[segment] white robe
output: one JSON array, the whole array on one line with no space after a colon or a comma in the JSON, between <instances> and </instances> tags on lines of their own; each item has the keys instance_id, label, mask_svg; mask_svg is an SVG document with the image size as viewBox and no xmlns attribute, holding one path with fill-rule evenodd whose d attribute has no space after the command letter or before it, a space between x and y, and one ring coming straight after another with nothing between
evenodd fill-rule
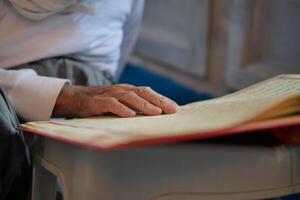
<instances>
[{"instance_id":1,"label":"white robe","mask_svg":"<svg viewBox=\"0 0 300 200\"><path fill-rule=\"evenodd\" d=\"M115 73L120 53L120 47L123 35L123 25L128 14L130 13L132 4L131 0L86 0L80 1L66 0L68 4L64 4L60 7L52 2L60 2L65 0L24 0L0 0L0 69L0 84L9 96L18 114L25 119L30 121L41 120L49 120L57 97L62 87L68 81L62 79L42 77L37 75L31 70L8 71L3 69L46 58L60 56L66 56L78 59L88 63L102 70L110 71L111 75ZM27 2L46 2L50 2L49 10L43 6L41 10L36 10L46 4L36 5L31 9L27 7L31 5ZM43 11L49 11L44 14Z\"/></svg>"}]
</instances>

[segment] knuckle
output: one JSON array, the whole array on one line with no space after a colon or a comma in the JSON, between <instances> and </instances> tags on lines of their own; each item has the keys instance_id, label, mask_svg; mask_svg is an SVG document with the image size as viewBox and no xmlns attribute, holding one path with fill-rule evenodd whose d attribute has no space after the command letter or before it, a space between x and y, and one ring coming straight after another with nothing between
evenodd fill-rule
<instances>
[{"instance_id":1,"label":"knuckle","mask_svg":"<svg viewBox=\"0 0 300 200\"><path fill-rule=\"evenodd\" d=\"M134 87L134 86L130 84L126 84L125 83L121 84L117 84L120 86L127 87Z\"/></svg>"},{"instance_id":2,"label":"knuckle","mask_svg":"<svg viewBox=\"0 0 300 200\"><path fill-rule=\"evenodd\" d=\"M155 100L157 101L157 105L162 108L163 107L165 107L167 103L166 102L164 98L159 97Z\"/></svg>"},{"instance_id":3,"label":"knuckle","mask_svg":"<svg viewBox=\"0 0 300 200\"><path fill-rule=\"evenodd\" d=\"M125 100L126 99L130 98L130 97L132 94L132 92L128 91L129 92L124 92L120 93L120 98Z\"/></svg>"},{"instance_id":4,"label":"knuckle","mask_svg":"<svg viewBox=\"0 0 300 200\"><path fill-rule=\"evenodd\" d=\"M126 110L124 106L121 104L120 104L116 106L116 110L119 112L124 112Z\"/></svg>"},{"instance_id":5,"label":"knuckle","mask_svg":"<svg viewBox=\"0 0 300 200\"><path fill-rule=\"evenodd\" d=\"M141 109L144 110L148 108L149 106L147 105L150 105L146 102L144 101L143 100L140 104Z\"/></svg>"},{"instance_id":6,"label":"knuckle","mask_svg":"<svg viewBox=\"0 0 300 200\"><path fill-rule=\"evenodd\" d=\"M151 89L150 87L149 87L138 87L137 90L138 92L143 93L147 93L152 90Z\"/></svg>"},{"instance_id":7,"label":"knuckle","mask_svg":"<svg viewBox=\"0 0 300 200\"><path fill-rule=\"evenodd\" d=\"M120 113L118 114L122 113L126 113L128 111L126 107L126 106L123 105L123 104L120 104L116 105L115 109L114 109L116 113Z\"/></svg>"},{"instance_id":8,"label":"knuckle","mask_svg":"<svg viewBox=\"0 0 300 200\"><path fill-rule=\"evenodd\" d=\"M167 102L167 100L165 98L161 97L160 96L159 101L161 105L165 105Z\"/></svg>"}]
</instances>

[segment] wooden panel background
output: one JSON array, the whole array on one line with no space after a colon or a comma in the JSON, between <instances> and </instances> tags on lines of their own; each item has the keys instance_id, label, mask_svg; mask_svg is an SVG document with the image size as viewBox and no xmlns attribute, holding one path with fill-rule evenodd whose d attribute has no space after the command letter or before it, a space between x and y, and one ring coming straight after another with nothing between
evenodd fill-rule
<instances>
[{"instance_id":1,"label":"wooden panel background","mask_svg":"<svg viewBox=\"0 0 300 200\"><path fill-rule=\"evenodd\" d=\"M201 76L203 76L205 72L207 51L208 20L209 14L209 0L162 0L152 0L146 2L144 17L144 22L141 27L141 31L139 40L137 44L137 49L150 57L171 65L176 68Z\"/></svg>"},{"instance_id":2,"label":"wooden panel background","mask_svg":"<svg viewBox=\"0 0 300 200\"><path fill-rule=\"evenodd\" d=\"M232 90L240 89L254 83L281 73L300 73L300 0L183 0L147 0L141 32L135 52L137 56L147 60L146 65L175 79L197 90L209 92L216 95L220 95Z\"/></svg>"}]
</instances>

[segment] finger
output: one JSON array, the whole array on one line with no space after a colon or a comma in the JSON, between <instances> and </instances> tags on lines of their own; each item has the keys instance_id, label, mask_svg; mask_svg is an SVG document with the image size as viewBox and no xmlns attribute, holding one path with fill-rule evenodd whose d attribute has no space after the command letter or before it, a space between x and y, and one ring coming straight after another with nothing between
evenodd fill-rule
<instances>
[{"instance_id":1,"label":"finger","mask_svg":"<svg viewBox=\"0 0 300 200\"><path fill-rule=\"evenodd\" d=\"M128 89L132 89L136 87L130 84L116 84L115 86L123 89L127 89L128 91Z\"/></svg>"},{"instance_id":2,"label":"finger","mask_svg":"<svg viewBox=\"0 0 300 200\"><path fill-rule=\"evenodd\" d=\"M135 93L131 91L129 92L124 92L119 94L117 98L121 102L129 105L135 109L147 115L158 115L162 113L162 111L159 107L155 106L139 96Z\"/></svg>"},{"instance_id":3,"label":"finger","mask_svg":"<svg viewBox=\"0 0 300 200\"><path fill-rule=\"evenodd\" d=\"M103 96L109 97L113 96L110 94L112 94L124 91L133 90L131 89L136 88L132 85L128 84L114 84L116 85L100 87L95 87L95 89L98 89L98 92L95 93L100 94Z\"/></svg>"},{"instance_id":4,"label":"finger","mask_svg":"<svg viewBox=\"0 0 300 200\"><path fill-rule=\"evenodd\" d=\"M159 107L163 110L164 113L169 114L175 113L177 111L178 107L177 103L170 99L161 95L154 91L149 87L139 87L135 90L137 94L151 103Z\"/></svg>"},{"instance_id":5,"label":"finger","mask_svg":"<svg viewBox=\"0 0 300 200\"><path fill-rule=\"evenodd\" d=\"M98 102L98 106L99 106L102 113L110 112L117 115L121 117L134 117L136 114L136 112L118 101L117 99L110 97L102 97L104 98L100 98Z\"/></svg>"}]
</instances>

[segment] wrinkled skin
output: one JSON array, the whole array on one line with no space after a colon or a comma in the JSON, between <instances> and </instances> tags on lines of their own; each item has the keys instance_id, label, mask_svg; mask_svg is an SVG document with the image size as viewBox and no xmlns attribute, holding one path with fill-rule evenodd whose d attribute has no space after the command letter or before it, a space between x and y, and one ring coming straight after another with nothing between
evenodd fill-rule
<instances>
[{"instance_id":1,"label":"wrinkled skin","mask_svg":"<svg viewBox=\"0 0 300 200\"><path fill-rule=\"evenodd\" d=\"M116 84L116 85L105 87L102 86L92 87L65 85L58 96L52 115L54 117L89 117L102 115L108 113L112 113L121 117L134 117L138 113L142 113L146 115L150 115L171 114L176 112L179 106L173 101L157 93L148 87L137 87L127 84Z\"/></svg>"}]
</instances>

